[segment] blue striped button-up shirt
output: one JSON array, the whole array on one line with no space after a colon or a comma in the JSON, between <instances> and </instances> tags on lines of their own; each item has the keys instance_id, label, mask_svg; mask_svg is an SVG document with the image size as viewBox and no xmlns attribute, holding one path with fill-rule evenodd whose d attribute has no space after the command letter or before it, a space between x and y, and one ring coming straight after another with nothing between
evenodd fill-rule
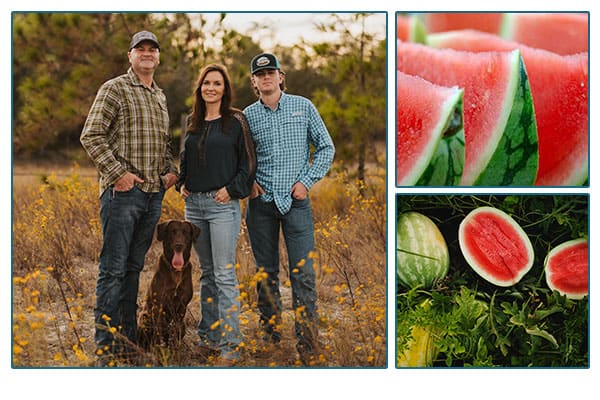
<instances>
[{"instance_id":1,"label":"blue striped button-up shirt","mask_svg":"<svg viewBox=\"0 0 600 400\"><path fill-rule=\"evenodd\" d=\"M274 201L279 211L284 214L290 210L292 202L291 189L296 182L301 182L308 190L327 173L332 163L335 151L331 137L322 119L312 102L304 97L282 93L278 107L273 111L259 100L244 109L256 147L257 165L256 180L265 191L263 201ZM311 163L310 151L311 144L315 147Z\"/></svg>"}]
</instances>

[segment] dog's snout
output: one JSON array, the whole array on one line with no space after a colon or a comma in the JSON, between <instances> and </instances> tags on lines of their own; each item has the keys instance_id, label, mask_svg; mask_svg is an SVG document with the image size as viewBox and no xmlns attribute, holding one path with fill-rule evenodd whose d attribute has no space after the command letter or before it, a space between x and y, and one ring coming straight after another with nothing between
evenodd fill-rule
<instances>
[{"instance_id":1,"label":"dog's snout","mask_svg":"<svg viewBox=\"0 0 600 400\"><path fill-rule=\"evenodd\" d=\"M184 250L185 249L185 245L182 243L175 243L173 247L175 251L180 252Z\"/></svg>"}]
</instances>

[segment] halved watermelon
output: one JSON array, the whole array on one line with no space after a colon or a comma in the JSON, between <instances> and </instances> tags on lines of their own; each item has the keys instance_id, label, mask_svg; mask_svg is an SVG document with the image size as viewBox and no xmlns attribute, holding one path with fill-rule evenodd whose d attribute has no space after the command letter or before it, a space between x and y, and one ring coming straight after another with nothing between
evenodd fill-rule
<instances>
[{"instance_id":1,"label":"halved watermelon","mask_svg":"<svg viewBox=\"0 0 600 400\"><path fill-rule=\"evenodd\" d=\"M397 139L396 143L397 165L397 186L412 185L450 186L459 185L464 165L464 131L462 127L462 90L456 87L450 88L435 85L421 78L397 72Z\"/></svg>"},{"instance_id":2,"label":"halved watermelon","mask_svg":"<svg viewBox=\"0 0 600 400\"><path fill-rule=\"evenodd\" d=\"M588 239L583 238L566 242L559 245L552 249L547 256L544 263L546 281L550 289L555 290L569 298L574 299L581 299L588 295L589 257Z\"/></svg>"},{"instance_id":3,"label":"halved watermelon","mask_svg":"<svg viewBox=\"0 0 600 400\"><path fill-rule=\"evenodd\" d=\"M404 41L414 42L419 43L424 43L426 35L425 28L421 20L417 16L413 15L409 15L397 14L397 27L396 25L397 33L397 39Z\"/></svg>"},{"instance_id":4,"label":"halved watermelon","mask_svg":"<svg viewBox=\"0 0 600 400\"><path fill-rule=\"evenodd\" d=\"M403 42L397 42L397 69L407 74L419 76L433 83L443 86L458 86L464 89L465 164L461 185L508 186L506 185L530 185L534 183L538 161L537 134L531 94L527 77L519 51L478 53L456 51L445 49L436 49L422 45Z\"/></svg>"},{"instance_id":5,"label":"halved watermelon","mask_svg":"<svg viewBox=\"0 0 600 400\"><path fill-rule=\"evenodd\" d=\"M492 284L503 287L514 285L529 271L533 264L534 254L532 245L527 235L515 220L501 210L491 207L479 207L469 213L459 225L459 246L467 262L474 270L478 274Z\"/></svg>"},{"instance_id":6,"label":"halved watermelon","mask_svg":"<svg viewBox=\"0 0 600 400\"><path fill-rule=\"evenodd\" d=\"M587 180L588 172L588 54L584 53L570 56L560 56L551 52L532 48L491 35L471 30L466 30L430 35L427 39L428 44L435 47L476 52L520 50L525 63L532 93L537 124L539 144L539 170L534 184L548 186L567 186L582 185ZM465 122L466 128L468 153L468 127Z\"/></svg>"},{"instance_id":7,"label":"halved watermelon","mask_svg":"<svg viewBox=\"0 0 600 400\"><path fill-rule=\"evenodd\" d=\"M466 13L429 13L423 14L423 18L427 31L432 33L452 30L465 29L476 29L484 32L495 33L499 33L502 22L502 13L476 13L468 12Z\"/></svg>"},{"instance_id":8,"label":"halved watermelon","mask_svg":"<svg viewBox=\"0 0 600 400\"><path fill-rule=\"evenodd\" d=\"M504 15L501 31L501 36L505 38L531 47L548 50L561 55L568 55L583 52L588 52L589 31L588 13L508 13Z\"/></svg>"}]
</instances>

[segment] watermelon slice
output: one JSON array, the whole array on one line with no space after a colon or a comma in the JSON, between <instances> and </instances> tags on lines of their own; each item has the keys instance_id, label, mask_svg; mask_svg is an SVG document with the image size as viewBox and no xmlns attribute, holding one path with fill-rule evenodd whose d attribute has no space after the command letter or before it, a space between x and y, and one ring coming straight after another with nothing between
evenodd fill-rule
<instances>
[{"instance_id":1,"label":"watermelon slice","mask_svg":"<svg viewBox=\"0 0 600 400\"><path fill-rule=\"evenodd\" d=\"M587 239L583 238L566 242L559 245L552 249L547 256L544 263L546 281L551 290L555 290L569 298L574 299L581 299L588 295L589 260L588 256L589 252Z\"/></svg>"},{"instance_id":2,"label":"watermelon slice","mask_svg":"<svg viewBox=\"0 0 600 400\"><path fill-rule=\"evenodd\" d=\"M526 66L535 108L539 141L539 169L535 184L546 186L572 186L585 184L588 174L588 53L583 53L570 56L560 56L550 52L529 47L488 34L471 30L429 35L428 44L435 47L480 52L495 50L520 50ZM466 125L467 147L468 152L468 129Z\"/></svg>"},{"instance_id":3,"label":"watermelon slice","mask_svg":"<svg viewBox=\"0 0 600 400\"><path fill-rule=\"evenodd\" d=\"M505 38L531 47L548 50L561 55L568 55L583 52L588 52L589 31L588 13L508 13L504 15L501 31L501 36Z\"/></svg>"},{"instance_id":4,"label":"watermelon slice","mask_svg":"<svg viewBox=\"0 0 600 400\"><path fill-rule=\"evenodd\" d=\"M419 76L433 83L443 86L458 86L464 89L465 164L461 185L530 185L534 183L538 160L537 133L529 84L519 51L478 53L456 51L445 49L436 49L422 45L403 42L397 42L397 69L407 74Z\"/></svg>"},{"instance_id":5,"label":"watermelon slice","mask_svg":"<svg viewBox=\"0 0 600 400\"><path fill-rule=\"evenodd\" d=\"M397 186L409 185L454 186L460 183L464 162L464 131L462 127L462 99L463 91L456 87L450 88L435 85L421 78L397 72L397 140L396 144L397 164Z\"/></svg>"},{"instance_id":6,"label":"watermelon slice","mask_svg":"<svg viewBox=\"0 0 600 400\"><path fill-rule=\"evenodd\" d=\"M479 275L492 284L503 287L514 285L529 271L533 264L534 254L532 245L527 235L514 219L502 211L492 207L479 207L468 214L461 223L459 227L459 246L467 262Z\"/></svg>"},{"instance_id":7,"label":"watermelon slice","mask_svg":"<svg viewBox=\"0 0 600 400\"><path fill-rule=\"evenodd\" d=\"M431 33L462 29L474 29L490 33L499 33L502 22L502 13L470 13L427 13L423 15L424 21L427 31Z\"/></svg>"},{"instance_id":8,"label":"watermelon slice","mask_svg":"<svg viewBox=\"0 0 600 400\"><path fill-rule=\"evenodd\" d=\"M414 42L419 43L424 43L425 41L426 33L425 28L422 22L418 17L414 15L410 16L409 15L397 14L397 20L396 24L397 34L397 39L404 41Z\"/></svg>"}]
</instances>

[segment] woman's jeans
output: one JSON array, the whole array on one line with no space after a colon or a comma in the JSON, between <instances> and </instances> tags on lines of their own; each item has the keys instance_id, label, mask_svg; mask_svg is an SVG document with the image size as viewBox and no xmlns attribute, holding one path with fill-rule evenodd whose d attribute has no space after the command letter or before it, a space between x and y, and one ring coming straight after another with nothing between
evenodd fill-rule
<instances>
[{"instance_id":1,"label":"woman's jeans","mask_svg":"<svg viewBox=\"0 0 600 400\"><path fill-rule=\"evenodd\" d=\"M200 227L200 234L195 244L195 248L201 265L202 273L200 291L202 317L198 327L198 332L202 345L207 346L220 352L221 357L229 359L237 359L239 355L239 345L242 340L239 321L240 304L239 299L240 294L235 265L236 248L241 222L241 214L239 202L236 198L224 204L217 203L213 198L214 192L207 193L193 193L185 199L185 219Z\"/></svg>"},{"instance_id":2,"label":"woman's jeans","mask_svg":"<svg viewBox=\"0 0 600 400\"><path fill-rule=\"evenodd\" d=\"M100 213L103 237L103 244L99 260L99 273L96 289L96 304L94 315L96 327L95 338L97 348L103 352L114 353L125 350L116 344L114 332L118 332L134 344L137 340L137 325L136 318L139 277L144 265L144 260L153 238L155 227L161 215L164 190L156 193L145 193L135 186L130 191L124 192L115 191L111 188L106 189L100 199Z\"/></svg>"},{"instance_id":3,"label":"woman's jeans","mask_svg":"<svg viewBox=\"0 0 600 400\"><path fill-rule=\"evenodd\" d=\"M272 341L278 341L281 335L278 328L281 323L281 313L282 307L279 286L279 234L281 228L287 249L289 262L289 273L292 290L292 300L295 313L295 333L298 340L298 351L313 351L316 343L317 333L317 316L315 278L313 260L308 254L314 250L314 230L312 212L309 199L294 200L289 213L281 214L273 202L265 202L259 197L249 201L246 220L251 244L258 270L264 270L266 278L259 281L257 286L260 317L263 328Z\"/></svg>"}]
</instances>

